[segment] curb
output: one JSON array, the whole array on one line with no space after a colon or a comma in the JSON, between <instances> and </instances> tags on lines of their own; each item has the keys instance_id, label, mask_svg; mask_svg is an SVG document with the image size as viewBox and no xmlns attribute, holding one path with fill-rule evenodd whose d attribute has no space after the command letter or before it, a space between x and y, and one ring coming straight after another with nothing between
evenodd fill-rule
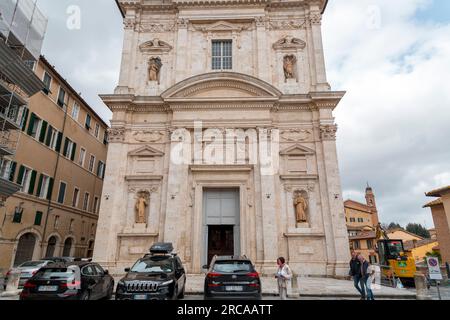
<instances>
[{"instance_id":1,"label":"curb","mask_svg":"<svg viewBox=\"0 0 450 320\"><path fill-rule=\"evenodd\" d=\"M301 294L299 295L288 295L288 298L300 298L304 297L313 298L338 298L336 299L343 298L360 298L360 295L346 294L340 294L336 295L330 294ZM416 300L418 296L414 295L390 295L382 294L380 295L376 295L376 298L387 298L396 300L397 299L401 299ZM263 293L262 296L267 297L277 297L278 295L279 294L271 293ZM189 295L203 295L203 292L187 292L184 294Z\"/></svg>"}]
</instances>

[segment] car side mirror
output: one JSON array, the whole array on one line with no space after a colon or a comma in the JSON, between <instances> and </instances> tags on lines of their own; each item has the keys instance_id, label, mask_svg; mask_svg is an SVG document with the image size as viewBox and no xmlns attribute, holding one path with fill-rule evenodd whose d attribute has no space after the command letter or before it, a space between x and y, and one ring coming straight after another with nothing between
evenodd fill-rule
<instances>
[{"instance_id":1,"label":"car side mirror","mask_svg":"<svg viewBox=\"0 0 450 320\"><path fill-rule=\"evenodd\" d=\"M104 275L109 275L109 270L104 270Z\"/></svg>"},{"instance_id":2,"label":"car side mirror","mask_svg":"<svg viewBox=\"0 0 450 320\"><path fill-rule=\"evenodd\" d=\"M206 269L205 270L209 269L209 266L207 265L203 265L202 269Z\"/></svg>"},{"instance_id":3,"label":"car side mirror","mask_svg":"<svg viewBox=\"0 0 450 320\"><path fill-rule=\"evenodd\" d=\"M125 268L124 271L128 273L129 271L130 273L130 268Z\"/></svg>"}]
</instances>

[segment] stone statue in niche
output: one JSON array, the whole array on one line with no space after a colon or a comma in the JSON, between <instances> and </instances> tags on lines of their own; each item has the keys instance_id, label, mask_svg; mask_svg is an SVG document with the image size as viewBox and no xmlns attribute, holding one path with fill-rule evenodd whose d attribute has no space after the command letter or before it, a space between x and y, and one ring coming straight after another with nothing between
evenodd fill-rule
<instances>
[{"instance_id":1,"label":"stone statue in niche","mask_svg":"<svg viewBox=\"0 0 450 320\"><path fill-rule=\"evenodd\" d=\"M285 78L286 80L291 79L296 79L295 68L297 60L295 56L293 55L288 55L284 57L284 61L283 62Z\"/></svg>"},{"instance_id":2,"label":"stone statue in niche","mask_svg":"<svg viewBox=\"0 0 450 320\"><path fill-rule=\"evenodd\" d=\"M151 57L149 61L148 73L149 75L149 81L160 83L160 72L162 67L162 63L160 58L158 57Z\"/></svg>"},{"instance_id":3,"label":"stone statue in niche","mask_svg":"<svg viewBox=\"0 0 450 320\"><path fill-rule=\"evenodd\" d=\"M149 194L146 192L139 192L138 195L135 206L136 216L136 223L139 224L143 224L147 223L146 211L148 211L146 209L149 205Z\"/></svg>"},{"instance_id":4,"label":"stone statue in niche","mask_svg":"<svg viewBox=\"0 0 450 320\"><path fill-rule=\"evenodd\" d=\"M295 191L294 196L294 203L296 218L297 223L303 223L307 222L307 215L308 205L306 197L303 192L297 191Z\"/></svg>"}]
</instances>

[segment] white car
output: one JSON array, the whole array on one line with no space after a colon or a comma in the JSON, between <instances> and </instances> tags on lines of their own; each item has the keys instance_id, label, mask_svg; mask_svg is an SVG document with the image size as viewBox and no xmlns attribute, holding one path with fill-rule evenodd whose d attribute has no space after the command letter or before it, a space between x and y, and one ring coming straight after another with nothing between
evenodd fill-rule
<instances>
[{"instance_id":1,"label":"white car","mask_svg":"<svg viewBox=\"0 0 450 320\"><path fill-rule=\"evenodd\" d=\"M5 285L7 284L8 280L8 276L12 273L20 273L19 284L18 289L22 289L26 282L41 268L51 263L53 263L53 261L47 260L38 260L36 261L31 261L25 262L18 266L8 271L5 278Z\"/></svg>"}]
</instances>

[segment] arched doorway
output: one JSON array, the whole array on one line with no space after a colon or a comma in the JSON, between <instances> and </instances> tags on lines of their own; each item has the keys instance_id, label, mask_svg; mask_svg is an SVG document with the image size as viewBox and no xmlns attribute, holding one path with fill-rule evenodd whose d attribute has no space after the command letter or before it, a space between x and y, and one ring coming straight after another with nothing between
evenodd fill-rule
<instances>
[{"instance_id":1,"label":"arched doorway","mask_svg":"<svg viewBox=\"0 0 450 320\"><path fill-rule=\"evenodd\" d=\"M64 243L63 252L62 256L65 257L70 257L73 243L73 239L71 238L67 238Z\"/></svg>"},{"instance_id":2,"label":"arched doorway","mask_svg":"<svg viewBox=\"0 0 450 320\"><path fill-rule=\"evenodd\" d=\"M90 240L88 244L87 257L88 258L92 258L93 254L94 241L92 240Z\"/></svg>"},{"instance_id":3,"label":"arched doorway","mask_svg":"<svg viewBox=\"0 0 450 320\"><path fill-rule=\"evenodd\" d=\"M57 240L56 236L51 236L48 241L48 243L46 251L45 257L53 257L55 253L56 243L57 245Z\"/></svg>"},{"instance_id":4,"label":"arched doorway","mask_svg":"<svg viewBox=\"0 0 450 320\"><path fill-rule=\"evenodd\" d=\"M14 266L18 266L24 262L29 261L33 259L33 255L36 243L36 236L32 233L24 233L19 239L19 240L15 256L14 265Z\"/></svg>"}]
</instances>

